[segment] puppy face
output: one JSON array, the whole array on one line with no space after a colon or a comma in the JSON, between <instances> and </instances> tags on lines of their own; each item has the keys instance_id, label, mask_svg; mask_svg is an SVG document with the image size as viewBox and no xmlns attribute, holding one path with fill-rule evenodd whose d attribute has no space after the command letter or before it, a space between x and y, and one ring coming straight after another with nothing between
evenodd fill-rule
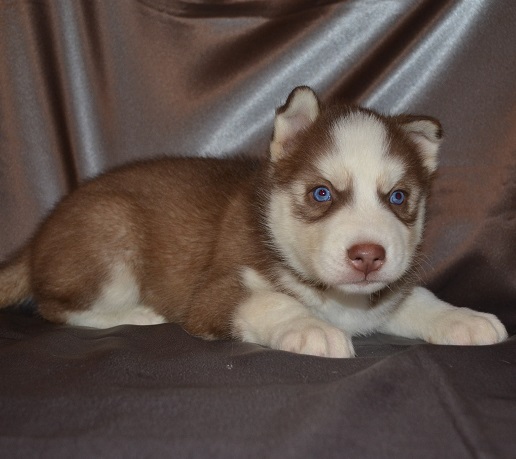
<instances>
[{"instance_id":1,"label":"puppy face","mask_svg":"<svg viewBox=\"0 0 516 459\"><path fill-rule=\"evenodd\" d=\"M314 117L314 102L305 115L291 112L291 100L278 111L277 117L283 117L282 123L277 124L271 148L271 167L274 186L270 200L268 227L278 249L289 265L303 278L350 293L369 294L381 289L400 278L410 268L422 235L425 210L425 201L431 177L437 164L435 156L441 128L435 120L409 117L387 118L367 110L356 108L338 108L326 110ZM294 125L290 133L284 130L288 118L294 119ZM303 87L303 97L307 99L310 93ZM305 125L300 129L300 120L306 120Z\"/></svg>"}]
</instances>

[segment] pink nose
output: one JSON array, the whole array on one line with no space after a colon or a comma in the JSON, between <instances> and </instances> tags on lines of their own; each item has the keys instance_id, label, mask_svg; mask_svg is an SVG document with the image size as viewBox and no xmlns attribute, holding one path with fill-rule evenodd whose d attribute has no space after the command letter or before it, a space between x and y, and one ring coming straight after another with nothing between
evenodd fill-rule
<instances>
[{"instance_id":1,"label":"pink nose","mask_svg":"<svg viewBox=\"0 0 516 459\"><path fill-rule=\"evenodd\" d=\"M369 273L380 269L384 262L386 254L384 248L380 245L369 243L357 244L348 249L348 258L350 259L351 263L356 270L363 272L366 276Z\"/></svg>"}]
</instances>

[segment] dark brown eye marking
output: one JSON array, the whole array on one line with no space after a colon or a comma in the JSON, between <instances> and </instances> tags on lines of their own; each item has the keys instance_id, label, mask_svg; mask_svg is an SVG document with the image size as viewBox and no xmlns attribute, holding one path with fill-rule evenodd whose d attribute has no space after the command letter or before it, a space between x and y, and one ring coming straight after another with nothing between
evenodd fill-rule
<instances>
[{"instance_id":1,"label":"dark brown eye marking","mask_svg":"<svg viewBox=\"0 0 516 459\"><path fill-rule=\"evenodd\" d=\"M330 183L322 179L306 186L304 196L300 199L294 201L294 215L299 218L309 223L315 222L332 214L336 210L348 202L350 198L350 190L344 191L336 190Z\"/></svg>"}]
</instances>

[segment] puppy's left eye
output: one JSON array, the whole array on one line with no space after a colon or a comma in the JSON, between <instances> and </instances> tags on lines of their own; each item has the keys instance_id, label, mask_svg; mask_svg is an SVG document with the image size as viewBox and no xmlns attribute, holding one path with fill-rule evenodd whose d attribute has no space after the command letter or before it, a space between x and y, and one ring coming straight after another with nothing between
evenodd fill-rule
<instances>
[{"instance_id":1,"label":"puppy's left eye","mask_svg":"<svg viewBox=\"0 0 516 459\"><path fill-rule=\"evenodd\" d=\"M391 193L389 200L391 204L397 205L401 205L405 201L406 197L404 192L400 190L396 190Z\"/></svg>"},{"instance_id":2,"label":"puppy's left eye","mask_svg":"<svg viewBox=\"0 0 516 459\"><path fill-rule=\"evenodd\" d=\"M331 194L330 190L326 187L322 186L316 188L312 191L312 195L314 199L318 202L326 202L331 200Z\"/></svg>"}]
</instances>

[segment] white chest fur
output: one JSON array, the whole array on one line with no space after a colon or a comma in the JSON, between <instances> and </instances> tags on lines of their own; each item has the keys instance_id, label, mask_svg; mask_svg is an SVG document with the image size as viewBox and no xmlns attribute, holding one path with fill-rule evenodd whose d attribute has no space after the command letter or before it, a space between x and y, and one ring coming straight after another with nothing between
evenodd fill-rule
<instances>
[{"instance_id":1,"label":"white chest fur","mask_svg":"<svg viewBox=\"0 0 516 459\"><path fill-rule=\"evenodd\" d=\"M369 295L351 294L345 293L335 289L330 289L323 292L319 292L297 280L291 273L286 271L281 274L281 283L295 294L302 303L316 316L347 332L351 335L367 334L375 331L386 321L388 316L401 299L401 294L390 295L387 299L373 304L370 300Z\"/></svg>"}]
</instances>

